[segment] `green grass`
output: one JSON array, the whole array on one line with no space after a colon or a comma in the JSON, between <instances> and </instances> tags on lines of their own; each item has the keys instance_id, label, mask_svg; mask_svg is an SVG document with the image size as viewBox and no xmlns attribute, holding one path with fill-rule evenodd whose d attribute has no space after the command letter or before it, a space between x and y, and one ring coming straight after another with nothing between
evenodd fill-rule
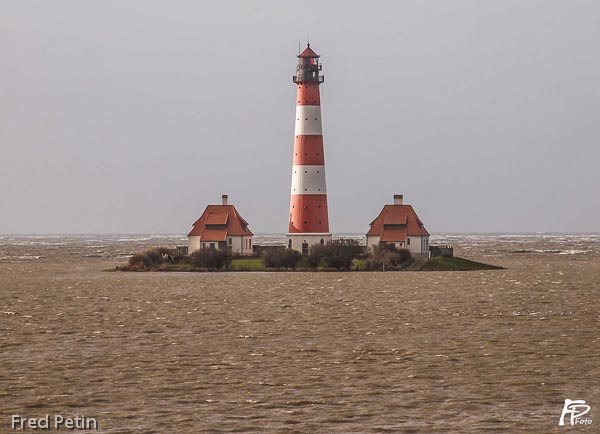
<instances>
[{"instance_id":1,"label":"green grass","mask_svg":"<svg viewBox=\"0 0 600 434\"><path fill-rule=\"evenodd\" d=\"M204 270L194 266L193 264L187 263L179 263L175 264L169 264L168 266L168 270L166 271L206 271Z\"/></svg>"},{"instance_id":2,"label":"green grass","mask_svg":"<svg viewBox=\"0 0 600 434\"><path fill-rule=\"evenodd\" d=\"M232 260L230 267L230 271L264 271L265 269L261 258L257 258L251 257L253 258L237 258Z\"/></svg>"},{"instance_id":3,"label":"green grass","mask_svg":"<svg viewBox=\"0 0 600 434\"><path fill-rule=\"evenodd\" d=\"M264 271L265 269L263 264L261 258L237 258L233 259L229 267L229 271ZM168 264L168 271L196 271L207 271L206 269L197 267L192 264L186 263L180 263L176 264ZM224 268L218 271L228 271Z\"/></svg>"},{"instance_id":4,"label":"green grass","mask_svg":"<svg viewBox=\"0 0 600 434\"><path fill-rule=\"evenodd\" d=\"M365 260L356 258L355 257L352 261L352 265L351 269L354 271L355 270L362 271L366 270Z\"/></svg>"},{"instance_id":5,"label":"green grass","mask_svg":"<svg viewBox=\"0 0 600 434\"><path fill-rule=\"evenodd\" d=\"M420 270L427 271L465 271L484 270L503 269L503 267L496 266L482 263L458 257L432 257L423 266Z\"/></svg>"}]
</instances>

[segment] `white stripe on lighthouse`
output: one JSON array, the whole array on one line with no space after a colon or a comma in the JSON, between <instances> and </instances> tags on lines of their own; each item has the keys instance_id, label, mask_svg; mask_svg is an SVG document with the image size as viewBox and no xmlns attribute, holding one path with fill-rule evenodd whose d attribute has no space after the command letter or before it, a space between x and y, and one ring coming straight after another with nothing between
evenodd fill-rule
<instances>
[{"instance_id":1,"label":"white stripe on lighthouse","mask_svg":"<svg viewBox=\"0 0 600 434\"><path fill-rule=\"evenodd\" d=\"M296 112L295 135L322 135L321 114L321 106L297 105L296 108Z\"/></svg>"},{"instance_id":2,"label":"white stripe on lighthouse","mask_svg":"<svg viewBox=\"0 0 600 434\"><path fill-rule=\"evenodd\" d=\"M301 194L326 194L325 166L321 165L294 165L292 169L292 176L291 193L292 195Z\"/></svg>"}]
</instances>

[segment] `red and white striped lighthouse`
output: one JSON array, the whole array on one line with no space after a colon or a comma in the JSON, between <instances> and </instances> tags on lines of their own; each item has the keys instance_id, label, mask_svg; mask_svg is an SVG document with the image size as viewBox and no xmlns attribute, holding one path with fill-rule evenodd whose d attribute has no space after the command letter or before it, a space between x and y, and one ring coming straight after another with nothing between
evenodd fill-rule
<instances>
[{"instance_id":1,"label":"red and white striped lighthouse","mask_svg":"<svg viewBox=\"0 0 600 434\"><path fill-rule=\"evenodd\" d=\"M298 55L297 73L292 79L297 85L297 100L291 190L290 213L289 227L287 237L288 247L306 253L310 245L330 243L332 236L329 229L323 142L319 86L325 79L320 73L322 66L319 62L319 55L314 52L308 43L307 48Z\"/></svg>"}]
</instances>

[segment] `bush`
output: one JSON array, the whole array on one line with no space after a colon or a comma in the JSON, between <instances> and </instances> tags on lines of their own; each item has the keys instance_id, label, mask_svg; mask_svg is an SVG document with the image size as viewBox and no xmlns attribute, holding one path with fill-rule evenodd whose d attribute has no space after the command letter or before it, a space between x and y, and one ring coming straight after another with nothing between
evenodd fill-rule
<instances>
[{"instance_id":1,"label":"bush","mask_svg":"<svg viewBox=\"0 0 600 434\"><path fill-rule=\"evenodd\" d=\"M177 253L176 252L174 249L170 249L165 247L160 247L156 249L162 256L166 255L173 256Z\"/></svg>"},{"instance_id":2,"label":"bush","mask_svg":"<svg viewBox=\"0 0 600 434\"><path fill-rule=\"evenodd\" d=\"M163 260L163 257L158 248L154 249L148 250L144 253L152 260L153 265L158 265L162 264Z\"/></svg>"},{"instance_id":3,"label":"bush","mask_svg":"<svg viewBox=\"0 0 600 434\"><path fill-rule=\"evenodd\" d=\"M381 271L390 270L396 270L400 269L402 265L412 259L410 252L406 249L397 250L392 246L381 245L372 247L368 257L365 263L367 269L372 271L383 270Z\"/></svg>"},{"instance_id":4,"label":"bush","mask_svg":"<svg viewBox=\"0 0 600 434\"><path fill-rule=\"evenodd\" d=\"M147 255L143 253L138 253L129 258L127 269L134 270L134 271L141 270L150 270L153 266L153 262L151 258Z\"/></svg>"},{"instance_id":5,"label":"bush","mask_svg":"<svg viewBox=\"0 0 600 434\"><path fill-rule=\"evenodd\" d=\"M180 253L174 253L172 257L173 263L177 264L180 263L185 263L186 261L187 256L184 255Z\"/></svg>"},{"instance_id":6,"label":"bush","mask_svg":"<svg viewBox=\"0 0 600 434\"><path fill-rule=\"evenodd\" d=\"M190 256L191 263L197 267L205 268L209 271L213 271L224 268L228 269L231 262L231 253L227 250L220 250L213 248L205 248L195 252Z\"/></svg>"},{"instance_id":7,"label":"bush","mask_svg":"<svg viewBox=\"0 0 600 434\"><path fill-rule=\"evenodd\" d=\"M328 268L334 268L337 270L350 270L352 263L353 256L349 254L348 250L336 248L332 248L329 254L325 258L325 262Z\"/></svg>"},{"instance_id":8,"label":"bush","mask_svg":"<svg viewBox=\"0 0 600 434\"><path fill-rule=\"evenodd\" d=\"M280 258L281 256L279 250L272 249L268 249L263 251L262 255L262 259L263 263L266 268L280 268Z\"/></svg>"},{"instance_id":9,"label":"bush","mask_svg":"<svg viewBox=\"0 0 600 434\"><path fill-rule=\"evenodd\" d=\"M301 253L295 250L291 249L287 249L283 252L281 264L286 270L289 268L295 270L297 263L301 261L303 257Z\"/></svg>"},{"instance_id":10,"label":"bush","mask_svg":"<svg viewBox=\"0 0 600 434\"><path fill-rule=\"evenodd\" d=\"M352 265L352 261L360 252L360 248L358 245L338 244L333 243L327 246L325 261L328 267L337 269L338 270L350 270Z\"/></svg>"},{"instance_id":11,"label":"bush","mask_svg":"<svg viewBox=\"0 0 600 434\"><path fill-rule=\"evenodd\" d=\"M347 242L343 244L334 242L326 245L316 244L311 247L306 260L311 268L316 269L320 264L324 260L326 267L333 268L340 270L350 270L352 266L352 262L354 258L361 255L362 250L357 241L351 243Z\"/></svg>"},{"instance_id":12,"label":"bush","mask_svg":"<svg viewBox=\"0 0 600 434\"><path fill-rule=\"evenodd\" d=\"M307 256L307 262L310 268L314 269L318 268L320 264L322 259L327 255L328 251L328 245L316 244L310 246L308 255Z\"/></svg>"},{"instance_id":13,"label":"bush","mask_svg":"<svg viewBox=\"0 0 600 434\"><path fill-rule=\"evenodd\" d=\"M282 268L295 270L298 263L303 258L300 252L290 249L269 249L264 251L262 257L263 263L266 268L274 268L278 269Z\"/></svg>"},{"instance_id":14,"label":"bush","mask_svg":"<svg viewBox=\"0 0 600 434\"><path fill-rule=\"evenodd\" d=\"M124 269L126 270L139 271L155 270L161 267L164 263L169 262L173 263L175 253L173 250L162 247L147 250L142 253L138 253L134 255L129 259L128 264Z\"/></svg>"},{"instance_id":15,"label":"bush","mask_svg":"<svg viewBox=\"0 0 600 434\"><path fill-rule=\"evenodd\" d=\"M412 260L412 256L409 250L407 249L397 249L396 252L398 253L399 257L399 264L401 264Z\"/></svg>"}]
</instances>

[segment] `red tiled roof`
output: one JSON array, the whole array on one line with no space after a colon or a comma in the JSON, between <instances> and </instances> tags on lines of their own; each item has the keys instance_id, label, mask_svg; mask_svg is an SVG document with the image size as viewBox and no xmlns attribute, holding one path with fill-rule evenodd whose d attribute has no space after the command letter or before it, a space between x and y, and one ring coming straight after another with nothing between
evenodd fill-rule
<instances>
[{"instance_id":1,"label":"red tiled roof","mask_svg":"<svg viewBox=\"0 0 600 434\"><path fill-rule=\"evenodd\" d=\"M205 242L213 242L226 241L227 235L227 228L212 228L206 227L202 232L201 236L200 241Z\"/></svg>"},{"instance_id":2,"label":"red tiled roof","mask_svg":"<svg viewBox=\"0 0 600 434\"><path fill-rule=\"evenodd\" d=\"M393 242L402 241L406 240L407 232L407 228L384 228L382 232L380 240L382 242Z\"/></svg>"},{"instance_id":3,"label":"red tiled roof","mask_svg":"<svg viewBox=\"0 0 600 434\"><path fill-rule=\"evenodd\" d=\"M380 236L382 241L403 241L408 236L429 236L428 232L419 218L411 205L385 205L379 215L370 225L371 227L366 236ZM397 236L403 238L392 238Z\"/></svg>"},{"instance_id":4,"label":"red tiled roof","mask_svg":"<svg viewBox=\"0 0 600 434\"><path fill-rule=\"evenodd\" d=\"M310 44L308 44L306 49L301 53L297 56L301 58L316 58L321 57L313 51L310 47Z\"/></svg>"},{"instance_id":5,"label":"red tiled roof","mask_svg":"<svg viewBox=\"0 0 600 434\"><path fill-rule=\"evenodd\" d=\"M201 216L193 225L193 227L188 236L200 236L202 241L225 241L226 236L250 236L254 234L248 229L248 224L239 214L233 205L208 205Z\"/></svg>"},{"instance_id":6,"label":"red tiled roof","mask_svg":"<svg viewBox=\"0 0 600 434\"><path fill-rule=\"evenodd\" d=\"M386 216L384 224L387 225L406 225L407 223L408 217L407 213L388 213L388 215Z\"/></svg>"},{"instance_id":7,"label":"red tiled roof","mask_svg":"<svg viewBox=\"0 0 600 434\"><path fill-rule=\"evenodd\" d=\"M207 216L207 217L205 225L226 225L228 218L228 213L222 213L216 214L212 213Z\"/></svg>"}]
</instances>

